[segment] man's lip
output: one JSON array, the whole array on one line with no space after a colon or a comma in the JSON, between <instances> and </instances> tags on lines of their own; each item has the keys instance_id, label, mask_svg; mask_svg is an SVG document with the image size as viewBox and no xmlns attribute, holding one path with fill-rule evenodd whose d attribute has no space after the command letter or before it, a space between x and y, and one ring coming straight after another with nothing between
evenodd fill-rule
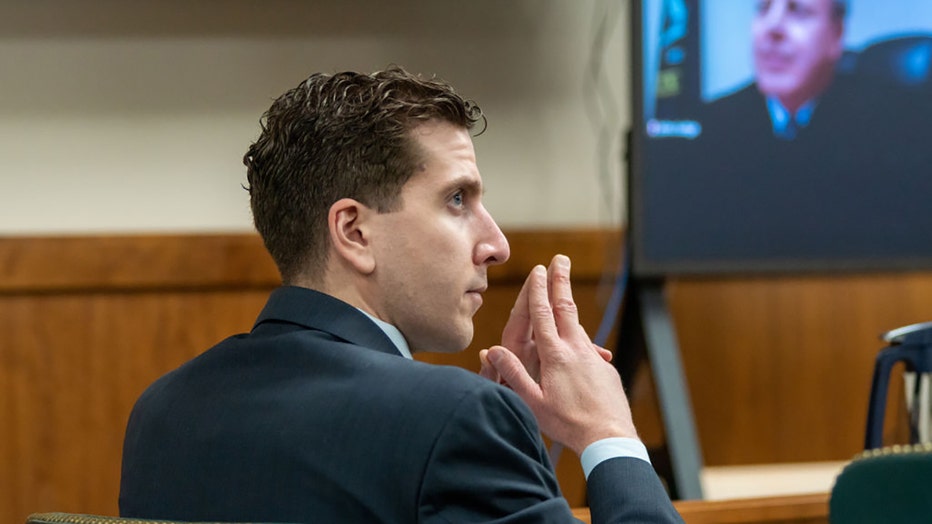
<instances>
[{"instance_id":1,"label":"man's lip","mask_svg":"<svg viewBox=\"0 0 932 524\"><path fill-rule=\"evenodd\" d=\"M762 51L757 53L757 59L758 63L771 68L782 68L787 66L793 59L787 54L776 51Z\"/></svg>"},{"instance_id":2,"label":"man's lip","mask_svg":"<svg viewBox=\"0 0 932 524\"><path fill-rule=\"evenodd\" d=\"M483 293L486 288L479 288L477 289L469 290L466 294L474 297L477 302L477 307L481 307L484 301L482 292Z\"/></svg>"}]
</instances>

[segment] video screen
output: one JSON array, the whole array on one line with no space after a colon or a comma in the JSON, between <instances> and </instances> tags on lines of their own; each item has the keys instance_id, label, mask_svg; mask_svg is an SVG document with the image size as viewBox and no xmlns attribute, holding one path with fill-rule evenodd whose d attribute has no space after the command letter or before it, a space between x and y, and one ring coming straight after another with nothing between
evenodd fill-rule
<instances>
[{"instance_id":1,"label":"video screen","mask_svg":"<svg viewBox=\"0 0 932 524\"><path fill-rule=\"evenodd\" d=\"M629 223L636 275L864 270L932 269L932 0L643 0L634 4L636 80L629 186Z\"/></svg>"}]
</instances>

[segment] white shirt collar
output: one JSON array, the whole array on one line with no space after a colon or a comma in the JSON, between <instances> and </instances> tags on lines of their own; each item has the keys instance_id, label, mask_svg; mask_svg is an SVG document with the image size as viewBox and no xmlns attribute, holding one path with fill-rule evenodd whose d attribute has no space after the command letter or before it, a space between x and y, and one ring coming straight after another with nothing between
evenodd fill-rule
<instances>
[{"instance_id":1,"label":"white shirt collar","mask_svg":"<svg viewBox=\"0 0 932 524\"><path fill-rule=\"evenodd\" d=\"M402 333L393 325L379 319L361 309L356 308L368 317L386 334L396 347L403 357L409 359L413 359L410 349Z\"/></svg>"}]
</instances>

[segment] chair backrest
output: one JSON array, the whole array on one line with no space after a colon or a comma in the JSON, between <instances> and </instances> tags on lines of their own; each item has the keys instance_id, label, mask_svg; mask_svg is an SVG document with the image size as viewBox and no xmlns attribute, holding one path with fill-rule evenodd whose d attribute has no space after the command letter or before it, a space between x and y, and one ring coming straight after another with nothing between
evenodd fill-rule
<instances>
[{"instance_id":1,"label":"chair backrest","mask_svg":"<svg viewBox=\"0 0 932 524\"><path fill-rule=\"evenodd\" d=\"M857 59L856 69L859 74L882 80L895 85L928 89L932 87L932 34L918 34L883 40L873 44L861 51Z\"/></svg>"},{"instance_id":2,"label":"chair backrest","mask_svg":"<svg viewBox=\"0 0 932 524\"><path fill-rule=\"evenodd\" d=\"M51 513L36 513L27 517L26 524L134 524L183 524L178 521L152 520L139 519L94 515L56 512Z\"/></svg>"},{"instance_id":3,"label":"chair backrest","mask_svg":"<svg viewBox=\"0 0 932 524\"><path fill-rule=\"evenodd\" d=\"M920 444L889 447L865 451L855 458L838 476L831 492L829 507L829 519L832 524L855 524L910 523L929 522L932 517L932 444Z\"/></svg>"},{"instance_id":4,"label":"chair backrest","mask_svg":"<svg viewBox=\"0 0 932 524\"><path fill-rule=\"evenodd\" d=\"M889 345L881 350L876 358L869 402L865 440L865 450L881 448L883 444L884 415L891 372L896 364L902 362L906 371L916 373L919 377L917 385L921 385L932 372L932 321L904 326L887 332L881 336ZM927 423L925 412L928 407L928 399L925 392L920 388L914 388L907 398L913 401L908 404L910 411L910 445L929 441L920 437L928 434Z\"/></svg>"},{"instance_id":5,"label":"chair backrest","mask_svg":"<svg viewBox=\"0 0 932 524\"><path fill-rule=\"evenodd\" d=\"M187 521L167 520L157 520L107 516L58 512L51 513L36 513L27 517L26 524L245 524L243 523L191 522Z\"/></svg>"}]
</instances>

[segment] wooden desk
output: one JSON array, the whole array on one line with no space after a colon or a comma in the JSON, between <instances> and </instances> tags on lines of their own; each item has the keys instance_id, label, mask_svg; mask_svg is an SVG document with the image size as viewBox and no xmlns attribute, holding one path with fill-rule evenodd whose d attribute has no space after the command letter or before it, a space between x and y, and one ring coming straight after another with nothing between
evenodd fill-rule
<instances>
[{"instance_id":1,"label":"wooden desk","mask_svg":"<svg viewBox=\"0 0 932 524\"><path fill-rule=\"evenodd\" d=\"M687 524L828 524L828 493L712 501L675 501L674 505ZM586 523L591 522L588 508L577 508L572 511L576 517Z\"/></svg>"}]
</instances>

